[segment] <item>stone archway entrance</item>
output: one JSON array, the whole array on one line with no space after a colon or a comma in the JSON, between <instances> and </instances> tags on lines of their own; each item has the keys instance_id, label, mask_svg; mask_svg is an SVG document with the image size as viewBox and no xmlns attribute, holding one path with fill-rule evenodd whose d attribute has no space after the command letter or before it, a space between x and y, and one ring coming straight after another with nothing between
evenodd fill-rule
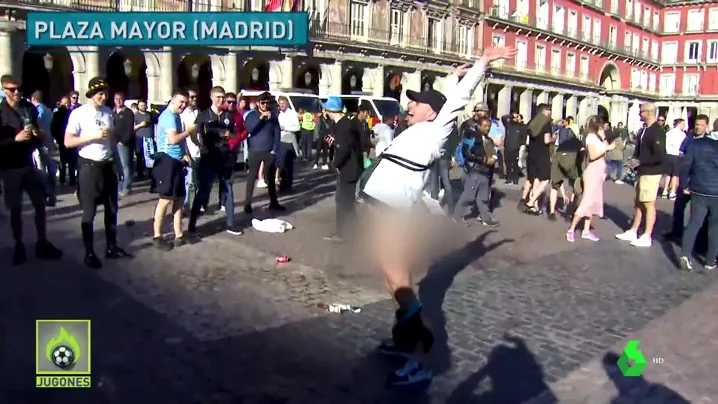
<instances>
[{"instance_id":1,"label":"stone archway entrance","mask_svg":"<svg viewBox=\"0 0 718 404\"><path fill-rule=\"evenodd\" d=\"M363 71L359 69L351 69L344 73L341 79L342 81L342 94L350 94L353 92L357 92L362 90L363 86Z\"/></svg>"},{"instance_id":2,"label":"stone archway entrance","mask_svg":"<svg viewBox=\"0 0 718 404\"><path fill-rule=\"evenodd\" d=\"M403 90L403 74L399 72L392 72L387 75L384 81L384 97L391 97L397 99L395 100L401 101L401 97Z\"/></svg>"},{"instance_id":3,"label":"stone archway entrance","mask_svg":"<svg viewBox=\"0 0 718 404\"><path fill-rule=\"evenodd\" d=\"M177 76L177 85L181 88L191 88L196 90L198 98L197 101L199 108L208 108L211 104L211 93L213 76L211 59L208 55L196 54L189 54L184 57L178 65L176 72Z\"/></svg>"},{"instance_id":4,"label":"stone archway entrance","mask_svg":"<svg viewBox=\"0 0 718 404\"><path fill-rule=\"evenodd\" d=\"M63 47L55 47L51 48L30 48L23 53L21 80L21 91L26 97L30 97L33 92L38 90L43 93L43 102L50 107L54 107L61 97L69 94L74 88L74 79L73 74L74 66L68 50Z\"/></svg>"},{"instance_id":5,"label":"stone archway entrance","mask_svg":"<svg viewBox=\"0 0 718 404\"><path fill-rule=\"evenodd\" d=\"M608 110L603 106L598 104L597 109L597 116L599 116L603 122L611 122L610 120L610 116ZM615 125L617 122L615 123L613 122L611 123Z\"/></svg>"},{"instance_id":6,"label":"stone archway entrance","mask_svg":"<svg viewBox=\"0 0 718 404\"><path fill-rule=\"evenodd\" d=\"M240 72L240 89L245 90L252 90L269 91L269 63L262 60L254 59L247 62L242 68Z\"/></svg>"},{"instance_id":7,"label":"stone archway entrance","mask_svg":"<svg viewBox=\"0 0 718 404\"><path fill-rule=\"evenodd\" d=\"M319 67L313 64L307 64L296 73L294 78L294 82L293 84L294 88L306 90L310 91L314 94L319 94L320 71Z\"/></svg>"},{"instance_id":8,"label":"stone archway entrance","mask_svg":"<svg viewBox=\"0 0 718 404\"><path fill-rule=\"evenodd\" d=\"M599 84L607 90L609 91L614 90L619 90L621 86L620 74L615 64L610 62L605 64L601 72L599 79Z\"/></svg>"},{"instance_id":9,"label":"stone archway entrance","mask_svg":"<svg viewBox=\"0 0 718 404\"><path fill-rule=\"evenodd\" d=\"M136 99L141 100L146 100L148 96L147 66L144 55L138 52L121 49L112 53L107 61L106 70L107 81L110 88L110 93L108 98L108 102L112 102L114 93L121 92L125 94L125 99L132 100Z\"/></svg>"}]
</instances>

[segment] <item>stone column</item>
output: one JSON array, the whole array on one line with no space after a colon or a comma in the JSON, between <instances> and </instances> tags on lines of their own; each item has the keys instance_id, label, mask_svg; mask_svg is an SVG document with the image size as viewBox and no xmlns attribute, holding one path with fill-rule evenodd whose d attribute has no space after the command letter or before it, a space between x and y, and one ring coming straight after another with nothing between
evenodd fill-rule
<instances>
[{"instance_id":1,"label":"stone column","mask_svg":"<svg viewBox=\"0 0 718 404\"><path fill-rule=\"evenodd\" d=\"M522 92L519 98L519 113L524 117L524 122L528 123L532 116L532 107L533 89L527 89Z\"/></svg>"},{"instance_id":2,"label":"stone column","mask_svg":"<svg viewBox=\"0 0 718 404\"><path fill-rule=\"evenodd\" d=\"M331 95L332 71L333 64L321 64L320 67L319 93L319 97L326 97Z\"/></svg>"},{"instance_id":3,"label":"stone column","mask_svg":"<svg viewBox=\"0 0 718 404\"><path fill-rule=\"evenodd\" d=\"M288 56L282 61L281 68L281 87L284 89L290 89L294 87L294 78L293 59Z\"/></svg>"},{"instance_id":4,"label":"stone column","mask_svg":"<svg viewBox=\"0 0 718 404\"><path fill-rule=\"evenodd\" d=\"M85 93L86 93L89 80L95 77L105 76L104 72L101 71L100 56L97 47L87 47L83 49L83 54L85 58L86 69L84 73L84 77L79 77L80 80L75 82L76 89L80 94L80 99L85 99Z\"/></svg>"},{"instance_id":5,"label":"stone column","mask_svg":"<svg viewBox=\"0 0 718 404\"><path fill-rule=\"evenodd\" d=\"M168 101L171 97L175 81L176 71L171 47L164 47L159 55L160 73L160 82L157 95L160 98L151 101Z\"/></svg>"},{"instance_id":6,"label":"stone column","mask_svg":"<svg viewBox=\"0 0 718 404\"><path fill-rule=\"evenodd\" d=\"M17 56L13 54L13 48L12 44L13 40L12 35L13 31L6 29L0 29L0 75L9 74L17 77L17 72L15 72L13 60Z\"/></svg>"},{"instance_id":7,"label":"stone column","mask_svg":"<svg viewBox=\"0 0 718 404\"><path fill-rule=\"evenodd\" d=\"M549 104L549 92L545 91L540 91L536 99L536 105L545 104Z\"/></svg>"},{"instance_id":8,"label":"stone column","mask_svg":"<svg viewBox=\"0 0 718 404\"><path fill-rule=\"evenodd\" d=\"M384 90L385 82L384 84L385 76L385 69L383 65L379 65L374 69L373 80L374 80L373 87L373 95L377 97L384 97Z\"/></svg>"},{"instance_id":9,"label":"stone column","mask_svg":"<svg viewBox=\"0 0 718 404\"><path fill-rule=\"evenodd\" d=\"M332 66L331 81L331 95L340 95L342 91L342 85L343 67L341 61L336 60Z\"/></svg>"},{"instance_id":10,"label":"stone column","mask_svg":"<svg viewBox=\"0 0 718 404\"><path fill-rule=\"evenodd\" d=\"M420 70L418 70L412 73L404 73L404 80L402 80L402 92L401 97L400 104L405 107L409 104L409 100L406 95L406 90L421 91L421 78L422 74Z\"/></svg>"},{"instance_id":11,"label":"stone column","mask_svg":"<svg viewBox=\"0 0 718 404\"><path fill-rule=\"evenodd\" d=\"M240 90L238 82L238 77L239 71L237 61L237 52L230 50L228 54L225 57L225 79L224 86L226 91L231 92L237 92Z\"/></svg>"},{"instance_id":12,"label":"stone column","mask_svg":"<svg viewBox=\"0 0 718 404\"><path fill-rule=\"evenodd\" d=\"M510 113L511 106L511 102L512 86L505 86L498 92L497 103L497 109L496 118L499 119L505 115Z\"/></svg>"},{"instance_id":13,"label":"stone column","mask_svg":"<svg viewBox=\"0 0 718 404\"><path fill-rule=\"evenodd\" d=\"M375 84L375 79L374 75L377 73L373 69L367 68L362 69L361 78L362 85L361 92L373 94L376 92L374 88Z\"/></svg>"},{"instance_id":14,"label":"stone column","mask_svg":"<svg viewBox=\"0 0 718 404\"><path fill-rule=\"evenodd\" d=\"M161 96L160 84L162 79L163 71L163 67L161 64L159 67L159 71L155 71L151 69L148 63L147 74L147 84L148 90L147 94L148 102L158 101L162 99ZM151 52L147 52L150 53L149 57L153 58L154 56ZM158 60L161 61L161 55L159 55Z\"/></svg>"},{"instance_id":15,"label":"stone column","mask_svg":"<svg viewBox=\"0 0 718 404\"><path fill-rule=\"evenodd\" d=\"M589 114L589 101L588 97L583 97L579 102L577 118L577 124L582 127L584 123L587 118L588 118Z\"/></svg>"},{"instance_id":16,"label":"stone column","mask_svg":"<svg viewBox=\"0 0 718 404\"><path fill-rule=\"evenodd\" d=\"M551 118L555 120L565 118L563 115L564 94L560 93L555 95L551 101Z\"/></svg>"},{"instance_id":17,"label":"stone column","mask_svg":"<svg viewBox=\"0 0 718 404\"><path fill-rule=\"evenodd\" d=\"M566 100L566 118L568 117L572 117L575 119L573 120L577 119L577 106L578 100L576 96L574 95L570 95Z\"/></svg>"},{"instance_id":18,"label":"stone column","mask_svg":"<svg viewBox=\"0 0 718 404\"><path fill-rule=\"evenodd\" d=\"M276 61L270 61L269 64L269 83L268 83L270 91L280 91L282 88L282 82L283 78L282 71L282 62Z\"/></svg>"}]
</instances>

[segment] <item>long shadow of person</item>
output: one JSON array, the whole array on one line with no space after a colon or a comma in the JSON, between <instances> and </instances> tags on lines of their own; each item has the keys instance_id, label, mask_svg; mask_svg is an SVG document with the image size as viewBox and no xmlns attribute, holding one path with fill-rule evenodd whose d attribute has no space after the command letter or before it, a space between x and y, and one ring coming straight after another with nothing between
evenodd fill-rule
<instances>
[{"instance_id":1,"label":"long shadow of person","mask_svg":"<svg viewBox=\"0 0 718 404\"><path fill-rule=\"evenodd\" d=\"M490 251L513 240L505 239L485 246L486 238L495 231L490 231L482 234L461 248L450 253L436 260L430 267L426 275L419 283L418 295L423 307L423 313L429 321L430 328L434 334L435 340L431 353L432 363L432 371L438 375L450 369L452 364L451 353L448 343L447 321L443 309L443 304L447 293L453 282L455 277L471 263Z\"/></svg>"},{"instance_id":2,"label":"long shadow of person","mask_svg":"<svg viewBox=\"0 0 718 404\"><path fill-rule=\"evenodd\" d=\"M548 390L548 386L544 379L543 369L521 338L508 335L504 335L504 339L508 344L503 343L492 349L485 365L457 386L445 402L448 404L517 404L525 402ZM543 397L542 403L553 403L558 402L553 394L549 394ZM490 388L482 388L480 393L476 394L474 392L487 378Z\"/></svg>"},{"instance_id":3,"label":"long shadow of person","mask_svg":"<svg viewBox=\"0 0 718 404\"><path fill-rule=\"evenodd\" d=\"M619 357L616 353L610 352L603 357L603 365L607 375L611 380L618 391L618 395L612 399L611 404L618 404L628 402L662 402L674 404L687 404L691 402L671 389L661 384L648 382L643 376L633 377L627 377L623 375L617 365Z\"/></svg>"}]
</instances>

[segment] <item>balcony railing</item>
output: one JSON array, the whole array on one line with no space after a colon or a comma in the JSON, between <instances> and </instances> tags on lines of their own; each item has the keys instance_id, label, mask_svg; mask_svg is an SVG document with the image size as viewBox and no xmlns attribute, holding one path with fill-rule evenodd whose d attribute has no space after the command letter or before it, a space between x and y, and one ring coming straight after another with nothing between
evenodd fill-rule
<instances>
[{"instance_id":1,"label":"balcony railing","mask_svg":"<svg viewBox=\"0 0 718 404\"><path fill-rule=\"evenodd\" d=\"M143 11L177 12L200 11L223 11L232 12L245 11L245 2L240 0L230 0L229 4L223 1L214 2L210 0L193 0L189 1L181 0L7 0L3 3L7 6L14 6L40 10L66 10L89 11L118 11L122 12Z\"/></svg>"},{"instance_id":2,"label":"balcony railing","mask_svg":"<svg viewBox=\"0 0 718 404\"><path fill-rule=\"evenodd\" d=\"M547 66L546 64L526 61L526 60L517 59L515 60L508 60L504 61L503 65L498 66L492 64L492 67L508 72L530 73L534 75L540 75L555 80L560 80L561 77L565 77L575 79L576 73L574 69L566 69L559 66ZM588 82L592 82L587 73L582 76L582 80Z\"/></svg>"},{"instance_id":3,"label":"balcony railing","mask_svg":"<svg viewBox=\"0 0 718 404\"><path fill-rule=\"evenodd\" d=\"M420 54L432 53L466 59L477 55L468 55L456 41L437 40L433 38L416 37L408 35L399 35L389 31L373 29L366 29L361 32L357 32L356 28L348 24L325 23L310 26L310 41L323 41L340 43L354 46L371 45L382 48L395 49L396 51Z\"/></svg>"}]
</instances>

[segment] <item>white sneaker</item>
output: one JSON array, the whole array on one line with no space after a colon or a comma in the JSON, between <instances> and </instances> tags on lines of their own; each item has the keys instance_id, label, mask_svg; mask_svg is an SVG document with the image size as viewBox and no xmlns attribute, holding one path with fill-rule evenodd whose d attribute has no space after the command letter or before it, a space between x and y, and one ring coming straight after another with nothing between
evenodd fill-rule
<instances>
[{"instance_id":1,"label":"white sneaker","mask_svg":"<svg viewBox=\"0 0 718 404\"><path fill-rule=\"evenodd\" d=\"M627 241L631 242L632 243L638 239L638 237L636 233L629 230L623 233L619 234L615 236L618 240Z\"/></svg>"},{"instance_id":2,"label":"white sneaker","mask_svg":"<svg viewBox=\"0 0 718 404\"><path fill-rule=\"evenodd\" d=\"M221 212L226 212L226 210L225 206L221 206L220 209Z\"/></svg>"},{"instance_id":3,"label":"white sneaker","mask_svg":"<svg viewBox=\"0 0 718 404\"><path fill-rule=\"evenodd\" d=\"M445 191L443 188L441 190L440 188L438 195L438 199L439 201L443 200L444 195Z\"/></svg>"},{"instance_id":4,"label":"white sneaker","mask_svg":"<svg viewBox=\"0 0 718 404\"><path fill-rule=\"evenodd\" d=\"M651 238L644 235L637 239L631 242L630 244L635 247L651 247L652 243L652 239Z\"/></svg>"},{"instance_id":5,"label":"white sneaker","mask_svg":"<svg viewBox=\"0 0 718 404\"><path fill-rule=\"evenodd\" d=\"M326 165L322 165L321 169L324 170L328 170L329 168L329 166L325 164Z\"/></svg>"},{"instance_id":6,"label":"white sneaker","mask_svg":"<svg viewBox=\"0 0 718 404\"><path fill-rule=\"evenodd\" d=\"M615 183L615 184L622 185L626 183L620 180L616 180Z\"/></svg>"},{"instance_id":7,"label":"white sneaker","mask_svg":"<svg viewBox=\"0 0 718 404\"><path fill-rule=\"evenodd\" d=\"M314 164L313 167L313 169L316 169L314 170L318 169L318 165L316 164Z\"/></svg>"},{"instance_id":8,"label":"white sneaker","mask_svg":"<svg viewBox=\"0 0 718 404\"><path fill-rule=\"evenodd\" d=\"M267 188L267 185L265 181L260 179L260 180L257 181L257 188Z\"/></svg>"}]
</instances>

